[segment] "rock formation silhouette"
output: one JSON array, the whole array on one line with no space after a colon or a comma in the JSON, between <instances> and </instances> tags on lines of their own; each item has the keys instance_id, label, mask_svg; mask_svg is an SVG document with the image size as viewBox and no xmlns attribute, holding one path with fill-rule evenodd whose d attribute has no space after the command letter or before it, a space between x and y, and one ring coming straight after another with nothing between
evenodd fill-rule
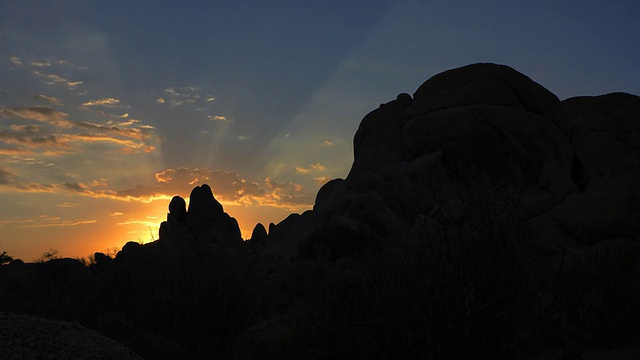
<instances>
[{"instance_id":1,"label":"rock formation silhouette","mask_svg":"<svg viewBox=\"0 0 640 360\"><path fill-rule=\"evenodd\" d=\"M300 214L292 214L277 224L270 224L268 233L263 224L257 224L248 243L259 253L289 258L298 256L299 245L325 227L343 228L367 238L387 238L407 236L420 218L434 213L460 196L460 178L472 172L485 174L502 186L510 187L517 193L522 209L522 220L532 227L537 244L543 251L554 251L570 243L570 235L580 234L632 233L640 216L640 207L636 200L640 194L640 97L628 94L616 93L594 97L576 97L560 101L557 96L523 74L505 65L482 63L445 71L424 82L412 96L406 93L372 111L363 118L354 137L354 162L346 178L331 180L318 191L313 209ZM226 249L238 249L243 243L237 221L225 212L207 184L192 189L187 212L184 200L177 196L171 200L167 220L160 227L160 244L191 244L195 246L216 246Z\"/></svg>"},{"instance_id":2,"label":"rock formation silhouette","mask_svg":"<svg viewBox=\"0 0 640 360\"><path fill-rule=\"evenodd\" d=\"M440 204L454 200L456 183L449 174L475 170L487 174L503 185L512 187L518 192L523 209L523 220L533 225L539 244L549 250L569 241L566 232L605 233L614 229L619 232L631 232L640 216L637 200L640 183L640 98L634 95L617 93L596 97L577 97L561 101L547 89L510 67L496 64L473 64L436 75L421 85L413 96L402 94L365 116L354 137L354 162L346 179L335 179L325 184L318 192L313 210L287 218L270 230L265 251L290 257L295 255L298 244L319 228L337 223L365 234L376 234L386 237L408 233L418 216L431 213Z\"/></svg>"}]
</instances>

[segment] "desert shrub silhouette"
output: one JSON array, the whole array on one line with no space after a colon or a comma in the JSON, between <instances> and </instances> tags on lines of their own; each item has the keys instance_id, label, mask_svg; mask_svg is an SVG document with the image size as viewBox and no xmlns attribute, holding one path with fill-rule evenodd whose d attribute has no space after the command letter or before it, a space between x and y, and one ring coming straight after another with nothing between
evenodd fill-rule
<instances>
[{"instance_id":1,"label":"desert shrub silhouette","mask_svg":"<svg viewBox=\"0 0 640 360\"><path fill-rule=\"evenodd\" d=\"M4 265L10 263L12 260L13 262L13 257L10 256L6 251L2 251L1 253L0 251L0 265Z\"/></svg>"},{"instance_id":2,"label":"desert shrub silhouette","mask_svg":"<svg viewBox=\"0 0 640 360\"><path fill-rule=\"evenodd\" d=\"M439 210L430 215L423 215L418 218L412 236L390 242L383 256L373 256L366 272L375 284L377 312L385 314L386 320L379 329L376 341L389 356L396 354L402 357L443 359L510 358L522 351L533 335L521 329L530 329L536 313L536 300L540 285L535 276L534 261L527 230L522 220L518 199L513 189L501 185L485 174L468 174L457 182L462 185L453 201L440 204Z\"/></svg>"},{"instance_id":3,"label":"desert shrub silhouette","mask_svg":"<svg viewBox=\"0 0 640 360\"><path fill-rule=\"evenodd\" d=\"M640 270L640 237L626 238L601 241L583 249L579 249L565 255L556 275L551 283L554 298L550 315L554 337L565 355L578 354L582 348L589 346L609 347L622 344L635 344L640 334Z\"/></svg>"}]
</instances>

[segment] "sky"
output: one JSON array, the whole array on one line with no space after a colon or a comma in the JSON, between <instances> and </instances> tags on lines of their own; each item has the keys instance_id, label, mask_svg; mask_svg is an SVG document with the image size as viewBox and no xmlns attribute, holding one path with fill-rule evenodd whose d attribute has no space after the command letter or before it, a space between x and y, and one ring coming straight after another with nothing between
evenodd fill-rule
<instances>
[{"instance_id":1,"label":"sky","mask_svg":"<svg viewBox=\"0 0 640 360\"><path fill-rule=\"evenodd\" d=\"M636 1L458 1L378 0L270 1L232 0L204 1L0 0L0 250L29 262L53 248L62 256L85 257L97 251L122 247L128 241L148 242L157 239L159 224L165 219L169 201L175 194L187 198L193 187L207 182L228 213L238 220L244 237L249 238L255 223L278 223L290 213L310 210L320 185L333 178L346 177L353 161L352 140L361 119L369 112L404 92L412 94L422 82L442 71L476 62L492 62L509 65L546 87L561 99L581 95L597 95L618 91L640 95L640 3Z\"/></svg>"}]
</instances>

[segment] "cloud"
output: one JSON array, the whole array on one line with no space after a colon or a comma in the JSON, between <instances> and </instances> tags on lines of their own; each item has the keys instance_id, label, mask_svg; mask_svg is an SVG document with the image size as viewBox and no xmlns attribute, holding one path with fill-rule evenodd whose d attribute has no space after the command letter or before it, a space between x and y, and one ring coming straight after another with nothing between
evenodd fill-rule
<instances>
[{"instance_id":1,"label":"cloud","mask_svg":"<svg viewBox=\"0 0 640 360\"><path fill-rule=\"evenodd\" d=\"M10 58L9 56L9 61L15 65L18 66L22 66L23 64L21 58L17 56L11 56Z\"/></svg>"},{"instance_id":2,"label":"cloud","mask_svg":"<svg viewBox=\"0 0 640 360\"><path fill-rule=\"evenodd\" d=\"M83 82L81 81L70 81L65 78L55 74L47 74L33 69L33 73L38 76L42 77L48 80L46 83L48 85L52 85L60 83L62 83L66 84L69 89L72 90L78 85L83 84Z\"/></svg>"},{"instance_id":3,"label":"cloud","mask_svg":"<svg viewBox=\"0 0 640 360\"><path fill-rule=\"evenodd\" d=\"M51 66L51 62L46 59L44 60L46 61L38 61L34 60L30 62L30 65L33 67L39 67L37 68L43 67L47 67Z\"/></svg>"},{"instance_id":4,"label":"cloud","mask_svg":"<svg viewBox=\"0 0 640 360\"><path fill-rule=\"evenodd\" d=\"M321 177L315 177L314 180L317 184L322 185L323 185L328 182L332 179L331 177L323 176Z\"/></svg>"},{"instance_id":5,"label":"cloud","mask_svg":"<svg viewBox=\"0 0 640 360\"><path fill-rule=\"evenodd\" d=\"M32 149L38 148L57 149L65 149L69 150L70 146L62 139L56 135L52 134L48 135L39 135L15 133L0 129L0 140L6 144L20 145Z\"/></svg>"},{"instance_id":6,"label":"cloud","mask_svg":"<svg viewBox=\"0 0 640 360\"><path fill-rule=\"evenodd\" d=\"M68 114L56 110L48 106L31 106L27 107L6 107L0 108L0 117L11 118L18 118L34 120L44 122L50 122L63 120L67 118Z\"/></svg>"},{"instance_id":7,"label":"cloud","mask_svg":"<svg viewBox=\"0 0 640 360\"><path fill-rule=\"evenodd\" d=\"M34 96L34 100L39 101L40 101L55 105L63 105L63 102L59 99L55 97L51 96L41 95L43 94L39 94Z\"/></svg>"},{"instance_id":8,"label":"cloud","mask_svg":"<svg viewBox=\"0 0 640 360\"><path fill-rule=\"evenodd\" d=\"M249 137L248 136L240 135L241 136L237 136L236 139L238 141L245 141L249 139Z\"/></svg>"},{"instance_id":9,"label":"cloud","mask_svg":"<svg viewBox=\"0 0 640 360\"><path fill-rule=\"evenodd\" d=\"M293 211L298 211L312 207L315 194L306 191L301 185L290 182L278 182L267 178L261 182L244 180L237 172L204 168L190 168L182 167L174 169L166 169L155 174L156 184L152 186L138 186L134 188L111 192L104 191L100 192L82 184L68 184L69 189L91 196L104 197L126 201L135 201L148 202L159 199L170 199L176 195L187 196L193 187L205 183L210 185L215 197L223 203L242 205L257 205L278 207Z\"/></svg>"},{"instance_id":10,"label":"cloud","mask_svg":"<svg viewBox=\"0 0 640 360\"><path fill-rule=\"evenodd\" d=\"M323 171L327 169L326 168L325 166L320 164L321 163L313 163L315 164L310 164L310 167L315 170L319 171Z\"/></svg>"},{"instance_id":11,"label":"cloud","mask_svg":"<svg viewBox=\"0 0 640 360\"><path fill-rule=\"evenodd\" d=\"M8 185L9 183L9 178L11 174L7 171L4 169L0 168L0 185Z\"/></svg>"},{"instance_id":12,"label":"cloud","mask_svg":"<svg viewBox=\"0 0 640 360\"><path fill-rule=\"evenodd\" d=\"M75 203L65 202L62 203L57 205L57 207L66 208L73 208L78 206L80 204Z\"/></svg>"},{"instance_id":13,"label":"cloud","mask_svg":"<svg viewBox=\"0 0 640 360\"><path fill-rule=\"evenodd\" d=\"M324 140L322 144L324 146L330 147L334 145L334 143L332 141L328 140Z\"/></svg>"},{"instance_id":14,"label":"cloud","mask_svg":"<svg viewBox=\"0 0 640 360\"><path fill-rule=\"evenodd\" d=\"M156 102L162 104L167 103L172 107L176 107L186 105L193 105L198 104L203 105L216 100L214 96L208 94L204 95L205 94L202 89L196 86L186 86L184 87L168 87L163 90L163 96L156 99ZM200 111L204 110L201 107Z\"/></svg>"},{"instance_id":15,"label":"cloud","mask_svg":"<svg viewBox=\"0 0 640 360\"><path fill-rule=\"evenodd\" d=\"M75 89L75 87L84 83L83 81L69 81L68 80L67 85L69 88L70 89Z\"/></svg>"},{"instance_id":16,"label":"cloud","mask_svg":"<svg viewBox=\"0 0 640 360\"><path fill-rule=\"evenodd\" d=\"M229 119L224 116L218 115L208 115L207 118L208 119L212 121L220 122L224 122L231 123L235 121L233 119Z\"/></svg>"},{"instance_id":17,"label":"cloud","mask_svg":"<svg viewBox=\"0 0 640 360\"><path fill-rule=\"evenodd\" d=\"M65 142L78 142L91 143L104 142L119 145L126 148L133 149L139 149L145 152L150 152L156 149L155 147L148 145L144 143L134 141L126 139L122 139L117 137L101 134L85 133L87 134L67 134L61 135ZM127 153L131 153L131 151L127 151Z\"/></svg>"},{"instance_id":18,"label":"cloud","mask_svg":"<svg viewBox=\"0 0 640 360\"><path fill-rule=\"evenodd\" d=\"M96 106L115 107L119 107L120 100L115 98L105 98L101 99L98 99L89 101L82 104L82 106Z\"/></svg>"},{"instance_id":19,"label":"cloud","mask_svg":"<svg viewBox=\"0 0 640 360\"><path fill-rule=\"evenodd\" d=\"M60 129L69 129L63 133L54 134L48 133L42 126L31 124L12 124L8 128L0 129L0 141L7 145L19 145L11 150L3 150L7 153L14 152L26 152L30 149L62 150L76 152L82 150L81 145L101 142L114 144L121 147L115 151L127 154L141 151L146 152L153 152L156 148L147 142L153 138L155 127L141 124L136 121L132 120L116 125L108 125L79 121L72 121L66 120L66 114L58 112L48 107L32 107L30 108L10 108L0 109L0 117L18 117L46 122ZM47 155L55 155L54 152Z\"/></svg>"},{"instance_id":20,"label":"cloud","mask_svg":"<svg viewBox=\"0 0 640 360\"><path fill-rule=\"evenodd\" d=\"M122 216L125 214L121 212L112 212L114 213L109 213L109 216L114 217Z\"/></svg>"},{"instance_id":21,"label":"cloud","mask_svg":"<svg viewBox=\"0 0 640 360\"><path fill-rule=\"evenodd\" d=\"M127 122L119 125L122 126L110 125L106 125L87 122L74 121L67 124L70 126L90 130L96 131L102 134L112 134L134 139L142 140L150 138L152 135L152 131L155 127L135 128L130 128L125 126L136 124L133 122Z\"/></svg>"},{"instance_id":22,"label":"cloud","mask_svg":"<svg viewBox=\"0 0 640 360\"><path fill-rule=\"evenodd\" d=\"M29 149L19 148L20 147L16 148L0 148L0 156L3 155L11 156L18 155L33 155L36 153Z\"/></svg>"},{"instance_id":23,"label":"cloud","mask_svg":"<svg viewBox=\"0 0 640 360\"><path fill-rule=\"evenodd\" d=\"M26 180L12 173L5 169L0 168L0 191L7 191L30 192L53 192L56 188L52 185L40 184Z\"/></svg>"},{"instance_id":24,"label":"cloud","mask_svg":"<svg viewBox=\"0 0 640 360\"><path fill-rule=\"evenodd\" d=\"M43 223L32 224L20 226L22 228L31 228L54 227L60 227L75 226L96 223L98 220L78 219L74 220L70 220L58 221L58 218L52 218L50 219L45 219Z\"/></svg>"},{"instance_id":25,"label":"cloud","mask_svg":"<svg viewBox=\"0 0 640 360\"><path fill-rule=\"evenodd\" d=\"M157 227L159 222L158 220L154 220L148 219L144 220L134 219L129 219L124 221L116 223L116 225L143 225L147 227Z\"/></svg>"},{"instance_id":26,"label":"cloud","mask_svg":"<svg viewBox=\"0 0 640 360\"><path fill-rule=\"evenodd\" d=\"M312 171L322 171L326 170L326 166L319 164L321 163L312 163L314 164L309 164L308 168L300 166L295 166L296 173L297 172L303 174L307 174Z\"/></svg>"},{"instance_id":27,"label":"cloud","mask_svg":"<svg viewBox=\"0 0 640 360\"><path fill-rule=\"evenodd\" d=\"M9 126L9 130L10 129L17 132L22 132L30 134L37 134L41 132L42 128L41 126L32 124L23 125L19 125L13 124Z\"/></svg>"}]
</instances>

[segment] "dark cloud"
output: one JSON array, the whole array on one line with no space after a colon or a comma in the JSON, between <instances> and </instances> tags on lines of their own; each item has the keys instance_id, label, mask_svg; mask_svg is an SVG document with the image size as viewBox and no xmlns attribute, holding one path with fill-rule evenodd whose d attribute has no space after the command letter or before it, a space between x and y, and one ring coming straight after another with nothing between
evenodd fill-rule
<instances>
[{"instance_id":1,"label":"dark cloud","mask_svg":"<svg viewBox=\"0 0 640 360\"><path fill-rule=\"evenodd\" d=\"M9 128L10 129L16 132L20 132L30 134L37 134L41 132L42 128L41 126L32 124L24 125L17 125L13 124L15 125L10 125Z\"/></svg>"},{"instance_id":2,"label":"dark cloud","mask_svg":"<svg viewBox=\"0 0 640 360\"><path fill-rule=\"evenodd\" d=\"M8 185L9 183L9 179L10 173L4 169L0 168L0 185Z\"/></svg>"},{"instance_id":3,"label":"dark cloud","mask_svg":"<svg viewBox=\"0 0 640 360\"><path fill-rule=\"evenodd\" d=\"M79 183L72 183L66 182L61 185L65 188L65 189L76 192L80 192L83 193L87 191L86 186L84 186Z\"/></svg>"},{"instance_id":4,"label":"dark cloud","mask_svg":"<svg viewBox=\"0 0 640 360\"><path fill-rule=\"evenodd\" d=\"M0 140L6 144L11 144L25 146L29 148L37 148L60 149L68 149L69 145L64 141L58 141L60 140L58 136L54 134L46 135L41 135L24 132L25 133L17 132L11 132L1 129L0 132Z\"/></svg>"},{"instance_id":5,"label":"dark cloud","mask_svg":"<svg viewBox=\"0 0 640 360\"><path fill-rule=\"evenodd\" d=\"M12 173L5 169L0 168L0 190L4 190L24 192L53 192L56 188L52 185L46 184L42 184L26 180Z\"/></svg>"},{"instance_id":6,"label":"dark cloud","mask_svg":"<svg viewBox=\"0 0 640 360\"><path fill-rule=\"evenodd\" d=\"M0 108L0 117L9 118L18 118L27 119L45 122L61 121L67 118L68 114L56 110L48 106L30 106L28 107L6 107Z\"/></svg>"}]
</instances>

